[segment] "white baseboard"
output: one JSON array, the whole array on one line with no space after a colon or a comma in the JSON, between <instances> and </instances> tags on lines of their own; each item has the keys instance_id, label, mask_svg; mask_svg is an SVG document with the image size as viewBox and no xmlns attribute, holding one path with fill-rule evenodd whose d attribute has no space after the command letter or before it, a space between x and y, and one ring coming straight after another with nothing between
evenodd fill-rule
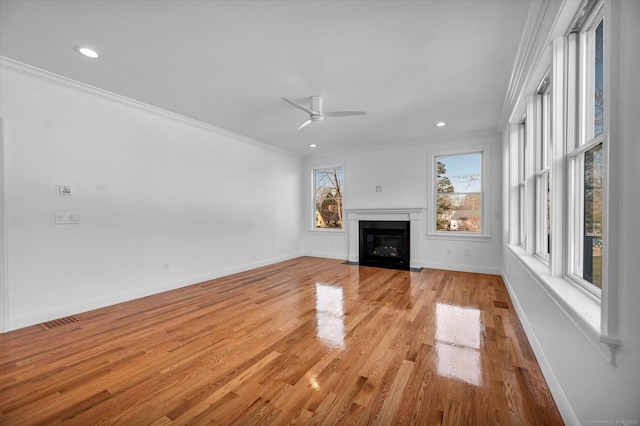
<instances>
[{"instance_id":1,"label":"white baseboard","mask_svg":"<svg viewBox=\"0 0 640 426\"><path fill-rule=\"evenodd\" d=\"M487 274L496 275L500 275L502 271L498 268L494 267L489 267L472 265L460 264L448 264L433 262L422 262L421 267L426 268L447 270L465 272Z\"/></svg>"},{"instance_id":2,"label":"white baseboard","mask_svg":"<svg viewBox=\"0 0 640 426\"><path fill-rule=\"evenodd\" d=\"M416 268L427 268L466 272L488 274L497 275L501 275L501 269L493 267L488 267L459 264L448 264L425 262L419 262L418 260ZM334 253L306 252L305 256L324 258L343 260L349 260L347 255L337 255ZM412 263L412 268L414 267Z\"/></svg>"},{"instance_id":3,"label":"white baseboard","mask_svg":"<svg viewBox=\"0 0 640 426\"><path fill-rule=\"evenodd\" d=\"M579 425L580 423L553 370L544 353L544 351L537 338L532 328L512 286L504 272L501 273L502 277L514 307L540 367L552 395L565 424L570 425Z\"/></svg>"},{"instance_id":4,"label":"white baseboard","mask_svg":"<svg viewBox=\"0 0 640 426\"><path fill-rule=\"evenodd\" d=\"M68 305L53 308L20 316L9 318L9 331L18 329L64 317L105 307L172 290L200 283L214 279L292 259L302 256L300 252L246 264L240 265L203 274L189 276L180 279L130 291L122 292L104 297L85 300Z\"/></svg>"},{"instance_id":5,"label":"white baseboard","mask_svg":"<svg viewBox=\"0 0 640 426\"><path fill-rule=\"evenodd\" d=\"M344 260L346 261L348 256L346 255L341 255L334 253L309 252L305 252L304 256L323 258L333 259L340 260Z\"/></svg>"}]
</instances>

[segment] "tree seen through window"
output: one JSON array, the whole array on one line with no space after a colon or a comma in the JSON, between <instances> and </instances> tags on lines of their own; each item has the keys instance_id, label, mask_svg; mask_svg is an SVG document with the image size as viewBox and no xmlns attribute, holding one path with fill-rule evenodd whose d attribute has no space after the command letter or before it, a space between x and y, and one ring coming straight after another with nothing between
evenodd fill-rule
<instances>
[{"instance_id":1,"label":"tree seen through window","mask_svg":"<svg viewBox=\"0 0 640 426\"><path fill-rule=\"evenodd\" d=\"M436 231L467 232L478 233L482 232L482 196L481 173L481 153L436 157Z\"/></svg>"},{"instance_id":2,"label":"tree seen through window","mask_svg":"<svg viewBox=\"0 0 640 426\"><path fill-rule=\"evenodd\" d=\"M329 168L317 169L314 172L315 198L315 228L342 228L342 198L343 176L342 167L333 167Z\"/></svg>"}]
</instances>

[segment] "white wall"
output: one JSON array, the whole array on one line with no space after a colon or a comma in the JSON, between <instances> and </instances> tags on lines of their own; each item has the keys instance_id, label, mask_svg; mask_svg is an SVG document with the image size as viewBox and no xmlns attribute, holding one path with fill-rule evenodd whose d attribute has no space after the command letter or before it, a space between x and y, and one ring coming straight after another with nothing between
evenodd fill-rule
<instances>
[{"instance_id":1,"label":"white wall","mask_svg":"<svg viewBox=\"0 0 640 426\"><path fill-rule=\"evenodd\" d=\"M4 126L4 160L7 263L6 280L9 296L8 329L13 329L274 262L301 255L301 159L233 135L130 102L30 69L12 66L0 69L2 94L0 108ZM54 225L54 213L80 213L81 225ZM66 197L55 194L57 184L71 184L75 194Z\"/></svg>"},{"instance_id":2,"label":"white wall","mask_svg":"<svg viewBox=\"0 0 640 426\"><path fill-rule=\"evenodd\" d=\"M353 151L335 155L307 157L304 162L305 184L305 208L303 237L305 252L310 255L343 259L348 258L348 222L343 232L313 231L312 172L314 168L340 165L344 166L344 209L427 208L427 187L433 184L428 165L428 152L439 152L460 149L474 150L486 145L492 146L489 168L491 172L486 187L490 198L485 211L491 216L491 238L481 241L434 238L421 235L422 257L420 261L423 267L490 273L501 273L501 170L500 134L495 133L480 133L473 136L447 141L427 141L422 145ZM376 192L376 186L382 186L382 192ZM424 213L425 222L431 209Z\"/></svg>"},{"instance_id":3,"label":"white wall","mask_svg":"<svg viewBox=\"0 0 640 426\"><path fill-rule=\"evenodd\" d=\"M640 2L633 0L607 2L606 9L611 11L609 22L613 29L614 51L612 55L612 67L610 149L610 212L611 252L609 280L617 284L618 294L614 295L617 308L617 337L621 343L615 366L608 364L570 318L556 304L509 250L504 250L504 275L515 303L519 306L519 314L559 407L567 424L640 424L640 286L637 281L640 274L640 222L637 217L640 207L640 175L637 168L640 163L640 148L638 142L640 131L640 88L637 77L640 61L637 43L640 38ZM504 161L504 174L508 176L508 162ZM508 151L508 141L505 137L504 151ZM503 243L508 244L508 228Z\"/></svg>"}]
</instances>

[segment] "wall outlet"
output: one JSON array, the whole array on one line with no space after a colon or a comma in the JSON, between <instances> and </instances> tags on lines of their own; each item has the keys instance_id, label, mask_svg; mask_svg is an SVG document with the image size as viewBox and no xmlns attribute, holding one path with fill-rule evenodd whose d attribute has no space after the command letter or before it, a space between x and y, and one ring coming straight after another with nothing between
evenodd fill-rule
<instances>
[{"instance_id":1,"label":"wall outlet","mask_svg":"<svg viewBox=\"0 0 640 426\"><path fill-rule=\"evenodd\" d=\"M72 195L73 191L71 185L58 185L57 187L57 191L58 195L63 195L65 196Z\"/></svg>"},{"instance_id":2,"label":"wall outlet","mask_svg":"<svg viewBox=\"0 0 640 426\"><path fill-rule=\"evenodd\" d=\"M375 187L375 191L378 193L382 191L382 187L379 185Z\"/></svg>"},{"instance_id":3,"label":"wall outlet","mask_svg":"<svg viewBox=\"0 0 640 426\"><path fill-rule=\"evenodd\" d=\"M81 218L80 214L55 214L55 223L58 224L80 224L81 222Z\"/></svg>"},{"instance_id":4,"label":"wall outlet","mask_svg":"<svg viewBox=\"0 0 640 426\"><path fill-rule=\"evenodd\" d=\"M162 269L165 271L169 271L169 263L166 262L162 264Z\"/></svg>"}]
</instances>

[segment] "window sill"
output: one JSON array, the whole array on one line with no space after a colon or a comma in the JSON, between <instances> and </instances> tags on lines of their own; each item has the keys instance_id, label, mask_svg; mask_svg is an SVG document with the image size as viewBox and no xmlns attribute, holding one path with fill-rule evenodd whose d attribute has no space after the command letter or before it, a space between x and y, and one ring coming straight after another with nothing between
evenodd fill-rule
<instances>
[{"instance_id":1,"label":"window sill","mask_svg":"<svg viewBox=\"0 0 640 426\"><path fill-rule=\"evenodd\" d=\"M521 246L513 245L507 245L513 256L543 290L609 364L615 365L615 356L620 344L618 340L609 336L601 334L601 304L600 300L580 288L564 277L554 277L549 274L549 266L540 261L536 256L527 256Z\"/></svg>"},{"instance_id":2,"label":"window sill","mask_svg":"<svg viewBox=\"0 0 640 426\"><path fill-rule=\"evenodd\" d=\"M438 233L430 232L425 235L430 239L441 240L462 241L460 240L469 241L488 241L492 239L492 236L489 234L482 234L468 233L454 232L446 233L442 232Z\"/></svg>"},{"instance_id":3,"label":"window sill","mask_svg":"<svg viewBox=\"0 0 640 426\"><path fill-rule=\"evenodd\" d=\"M329 228L323 229L311 228L313 229L307 229L307 232L318 234L324 234L328 235L333 234L346 234L347 232L344 228L340 229Z\"/></svg>"}]
</instances>

